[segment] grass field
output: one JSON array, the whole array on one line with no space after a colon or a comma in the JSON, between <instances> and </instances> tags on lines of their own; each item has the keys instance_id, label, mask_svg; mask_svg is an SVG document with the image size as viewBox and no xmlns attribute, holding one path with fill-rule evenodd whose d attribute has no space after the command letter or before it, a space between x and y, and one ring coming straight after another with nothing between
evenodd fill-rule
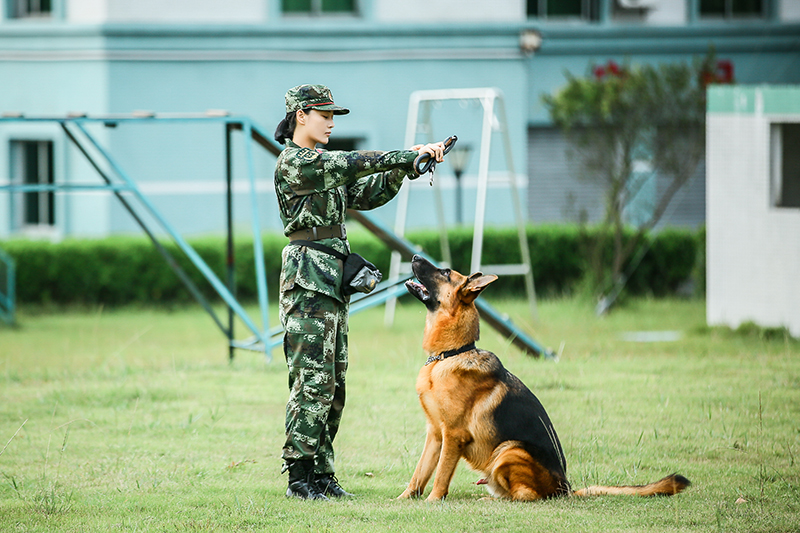
<instances>
[{"instance_id":1,"label":"grass field","mask_svg":"<svg viewBox=\"0 0 800 533\"><path fill-rule=\"evenodd\" d=\"M400 304L394 328L385 329L381 308L352 317L348 404L337 444L337 473L344 487L359 496L351 501L328 503L286 500L286 476L279 475L287 376L280 351L269 365L257 353L239 352L232 366L228 364L224 339L208 317L195 308L171 310L137 309L21 310L19 329L0 328L0 531L656 531L800 531L800 343L786 338L705 328L704 304L697 300L631 300L605 318L594 317L590 303L565 299L539 302L539 321L530 321L523 301L494 301L495 306L521 324L539 341L555 348L565 342L559 363L527 358L485 325L479 346L496 352L507 367L529 385L547 409L564 446L570 480L576 489L591 483L641 484L677 471L693 481L691 488L674 498L642 499L611 497L520 503L484 500L476 475L460 464L444 504L396 500L411 476L423 444L424 420L414 391L415 375L425 359L420 347L424 313L421 305L407 298ZM631 342L624 335L642 331L681 331L682 339L670 342Z\"/></svg>"}]
</instances>

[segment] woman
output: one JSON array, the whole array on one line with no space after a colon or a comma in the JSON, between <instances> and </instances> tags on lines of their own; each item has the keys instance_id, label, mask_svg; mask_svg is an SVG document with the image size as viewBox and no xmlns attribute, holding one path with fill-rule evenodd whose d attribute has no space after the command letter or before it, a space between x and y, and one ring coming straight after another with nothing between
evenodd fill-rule
<instances>
[{"instance_id":1,"label":"woman","mask_svg":"<svg viewBox=\"0 0 800 533\"><path fill-rule=\"evenodd\" d=\"M285 234L292 242L283 249L280 285L280 319L285 330L284 350L289 371L290 394L286 409L286 441L283 448L284 470L289 472L288 497L325 500L331 497L353 496L340 486L335 476L333 441L337 433L345 401L345 378L347 363L349 297L342 288L342 261L329 253L301 244L312 240L345 255L350 253L343 223L347 209L369 210L385 204L397 194L405 178L417 179L412 162L424 152L440 163L443 159L443 143L417 145L408 150L384 152L370 151L325 151L316 149L316 144L327 145L334 123L334 116L350 113L348 109L335 105L329 89L322 85L301 85L291 89L285 94L286 116L276 129L275 140L287 146L278 157L275 174L275 186Z\"/></svg>"}]
</instances>

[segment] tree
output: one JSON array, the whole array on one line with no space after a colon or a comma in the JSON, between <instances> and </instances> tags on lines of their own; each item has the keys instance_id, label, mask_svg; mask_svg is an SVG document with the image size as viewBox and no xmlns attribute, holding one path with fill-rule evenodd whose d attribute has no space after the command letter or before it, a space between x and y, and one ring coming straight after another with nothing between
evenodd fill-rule
<instances>
[{"instance_id":1,"label":"tree","mask_svg":"<svg viewBox=\"0 0 800 533\"><path fill-rule=\"evenodd\" d=\"M542 96L553 121L565 134L570 147L570 155L576 158L584 178L602 181L605 191L605 215L600 227L599 238L593 242L590 254L591 285L600 296L612 283L618 293L625 281L623 270L648 234L662 218L674 196L695 172L705 155L705 90L709 83L732 82L732 65L726 61L717 62L712 49L705 58L686 63L666 63L658 65L621 66L611 60L605 65L592 65L584 78L566 74L568 83L554 94ZM625 214L644 187L656 175L663 185L649 208L647 215L635 223L625 219ZM637 171L643 161L650 172ZM610 261L606 257L610 242L612 251Z\"/></svg>"}]
</instances>

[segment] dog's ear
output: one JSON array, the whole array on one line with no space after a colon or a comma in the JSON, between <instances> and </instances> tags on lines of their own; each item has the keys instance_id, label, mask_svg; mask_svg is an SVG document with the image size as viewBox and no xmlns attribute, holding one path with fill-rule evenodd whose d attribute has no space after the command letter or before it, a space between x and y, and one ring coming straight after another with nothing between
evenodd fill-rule
<instances>
[{"instance_id":1,"label":"dog's ear","mask_svg":"<svg viewBox=\"0 0 800 533\"><path fill-rule=\"evenodd\" d=\"M480 271L469 276L461 287L459 293L462 301L468 304L473 302L480 294L486 286L499 278L495 275L483 275Z\"/></svg>"}]
</instances>

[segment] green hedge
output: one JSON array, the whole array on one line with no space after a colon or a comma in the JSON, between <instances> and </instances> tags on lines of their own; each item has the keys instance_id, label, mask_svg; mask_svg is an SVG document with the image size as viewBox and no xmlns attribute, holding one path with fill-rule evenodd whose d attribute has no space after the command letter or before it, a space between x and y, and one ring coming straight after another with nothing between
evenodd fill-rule
<instances>
[{"instance_id":1,"label":"green hedge","mask_svg":"<svg viewBox=\"0 0 800 533\"><path fill-rule=\"evenodd\" d=\"M0 242L0 247L9 253L17 262L17 295L19 303L95 304L120 305L132 303L179 303L191 300L191 296L149 240L144 237L112 237L98 240L67 240L56 244L42 241L12 240ZM527 231L537 293L544 296L568 293L577 287L585 273L587 241L596 238L596 233L582 231L576 226L528 226ZM630 293L669 294L695 272L702 272L695 259L704 257L702 233L684 230L664 230L653 238L652 246L630 279L627 289ZM486 228L484 243L485 263L517 263L521 261L516 231L512 228ZM252 239L238 236L235 242L237 293L244 300L256 299ZM390 250L372 235L357 226L350 233L351 248L372 261L388 276ZM263 239L269 295L277 294L282 247L288 242L281 234L266 234ZM225 246L223 237L205 237L188 241L220 278L224 280ZM465 273L469 270L472 244L472 228L460 228L449 231L449 239L454 268ZM410 232L407 237L435 257L440 257L440 238L437 230ZM203 292L213 298L214 291L174 244L164 244ZM496 283L492 293L498 294L524 291L523 279L518 276L506 276Z\"/></svg>"}]
</instances>

